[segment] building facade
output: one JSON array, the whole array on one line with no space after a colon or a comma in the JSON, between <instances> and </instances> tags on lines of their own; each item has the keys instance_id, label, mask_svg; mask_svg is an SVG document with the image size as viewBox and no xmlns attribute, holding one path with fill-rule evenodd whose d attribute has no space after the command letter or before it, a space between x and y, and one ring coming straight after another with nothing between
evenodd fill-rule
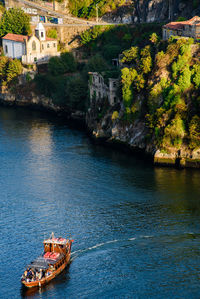
<instances>
[{"instance_id":1,"label":"building facade","mask_svg":"<svg viewBox=\"0 0 200 299\"><path fill-rule=\"evenodd\" d=\"M89 74L90 78L89 83L90 96L90 100L91 102L95 100L108 99L108 101L111 106L117 103L119 99L118 94L119 83L119 79L111 78L107 78L109 79L105 80L104 75L96 72L90 72Z\"/></svg>"},{"instance_id":2,"label":"building facade","mask_svg":"<svg viewBox=\"0 0 200 299\"><path fill-rule=\"evenodd\" d=\"M20 35L8 33L7 35L2 38L2 43L4 54L8 57L14 58L21 59L23 64L32 64L44 61L48 61L50 57L55 56L59 56L60 54L57 49L57 40L50 38L46 37L46 32L44 27L40 22L35 29L35 35L29 36Z\"/></svg>"},{"instance_id":3,"label":"building facade","mask_svg":"<svg viewBox=\"0 0 200 299\"><path fill-rule=\"evenodd\" d=\"M200 39L200 17L196 16L191 19L186 21L178 22L172 22L167 24L163 26L163 40L167 40L172 36L189 37L193 38L196 40Z\"/></svg>"}]
</instances>

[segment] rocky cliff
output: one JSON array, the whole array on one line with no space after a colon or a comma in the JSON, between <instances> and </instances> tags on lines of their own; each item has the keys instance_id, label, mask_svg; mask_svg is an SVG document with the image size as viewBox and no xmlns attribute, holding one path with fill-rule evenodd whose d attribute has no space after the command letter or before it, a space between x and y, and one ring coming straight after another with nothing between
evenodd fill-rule
<instances>
[{"instance_id":1,"label":"rocky cliff","mask_svg":"<svg viewBox=\"0 0 200 299\"><path fill-rule=\"evenodd\" d=\"M123 7L118 10L105 15L103 19L107 21L110 20L117 22L127 23L131 21L135 23L154 22L165 22L169 20L177 20L177 18L181 16L181 17L190 18L195 15L200 15L200 1L198 0L192 1L194 0L133 0L133 4L129 6L129 10L127 6L123 9Z\"/></svg>"},{"instance_id":2,"label":"rocky cliff","mask_svg":"<svg viewBox=\"0 0 200 299\"><path fill-rule=\"evenodd\" d=\"M120 108L113 106L109 109L103 118L99 119L99 112L101 105L98 103L93 103L87 114L86 121L89 130L91 134L95 139L105 143L127 148L128 149L135 153L142 153L149 156L153 161L154 165L170 166L182 168L200 168L200 148L192 149L184 145L180 148L169 147L166 152L162 150L162 149L155 145L153 136L151 140L147 139L148 131L144 120L137 120L133 123L129 123L118 120L120 119L114 120L112 118L113 112L118 108L119 110L119 117L123 117L124 111L124 107L122 104ZM140 103L143 101L140 99Z\"/></svg>"},{"instance_id":3,"label":"rocky cliff","mask_svg":"<svg viewBox=\"0 0 200 299\"><path fill-rule=\"evenodd\" d=\"M115 105L111 106L107 109L108 105L106 99L92 98L89 110L87 116L87 123L92 135L96 138L108 142L123 144L136 151L142 151L152 156L155 164L170 165L182 167L191 167L200 168L200 75L199 77L200 67L199 61L200 53L200 49L198 44L194 44L192 39L173 39L167 42L163 41L156 41L156 35L155 39L151 38L151 43L143 48L133 47L129 50L124 52L121 62L126 63L121 70L121 98Z\"/></svg>"}]
</instances>

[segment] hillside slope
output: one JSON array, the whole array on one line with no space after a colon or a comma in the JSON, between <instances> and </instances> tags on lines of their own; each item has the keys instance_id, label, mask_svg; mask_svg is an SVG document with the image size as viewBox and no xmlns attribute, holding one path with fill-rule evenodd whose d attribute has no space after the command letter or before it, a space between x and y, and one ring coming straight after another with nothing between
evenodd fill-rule
<instances>
[{"instance_id":1,"label":"hillside slope","mask_svg":"<svg viewBox=\"0 0 200 299\"><path fill-rule=\"evenodd\" d=\"M144 47L132 47L128 50L124 51L122 60L124 67L121 71L121 85L122 100L114 106L105 110L107 103L97 100L92 102L87 118L88 125L94 136L102 138L109 141L125 144L136 150L142 150L153 155L155 163L171 165L179 164L183 167L200 167L200 74L200 62L199 64L200 50L199 45L194 43L192 39L187 40L183 39L176 40L172 38L169 42L160 41L154 33L150 39L149 43Z\"/></svg>"}]
</instances>

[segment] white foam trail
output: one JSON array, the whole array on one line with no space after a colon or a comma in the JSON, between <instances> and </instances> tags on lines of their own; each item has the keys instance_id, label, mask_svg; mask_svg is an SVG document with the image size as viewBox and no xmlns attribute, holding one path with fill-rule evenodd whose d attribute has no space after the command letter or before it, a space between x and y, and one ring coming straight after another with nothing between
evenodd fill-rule
<instances>
[{"instance_id":1,"label":"white foam trail","mask_svg":"<svg viewBox=\"0 0 200 299\"><path fill-rule=\"evenodd\" d=\"M78 250L73 252L72 251L71 256L75 254L83 251L84 250Z\"/></svg>"},{"instance_id":2,"label":"white foam trail","mask_svg":"<svg viewBox=\"0 0 200 299\"><path fill-rule=\"evenodd\" d=\"M100 243L86 249L78 250L71 253L71 256L74 256L71 258L71 262L72 261L82 253L86 252L90 250L97 249L95 248L101 247L107 244L118 242L123 241L124 240L110 240L112 241L108 241L104 243Z\"/></svg>"},{"instance_id":3,"label":"white foam trail","mask_svg":"<svg viewBox=\"0 0 200 299\"><path fill-rule=\"evenodd\" d=\"M98 244L94 246L88 248L87 250L91 250L97 248L97 247L101 247L107 243L101 243L99 244Z\"/></svg>"}]
</instances>

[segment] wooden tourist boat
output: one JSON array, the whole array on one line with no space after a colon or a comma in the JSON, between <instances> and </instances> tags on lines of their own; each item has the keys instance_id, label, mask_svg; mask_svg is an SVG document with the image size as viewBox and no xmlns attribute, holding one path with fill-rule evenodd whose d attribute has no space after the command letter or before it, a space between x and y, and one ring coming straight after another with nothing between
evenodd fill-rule
<instances>
[{"instance_id":1,"label":"wooden tourist boat","mask_svg":"<svg viewBox=\"0 0 200 299\"><path fill-rule=\"evenodd\" d=\"M62 272L69 263L70 262L71 248L73 240L66 239L62 238L55 238L53 232L51 238L44 240L44 253L29 264L26 270L22 276L21 281L23 285L29 288L34 287L39 287L46 284L54 278L61 272Z\"/></svg>"}]
</instances>

